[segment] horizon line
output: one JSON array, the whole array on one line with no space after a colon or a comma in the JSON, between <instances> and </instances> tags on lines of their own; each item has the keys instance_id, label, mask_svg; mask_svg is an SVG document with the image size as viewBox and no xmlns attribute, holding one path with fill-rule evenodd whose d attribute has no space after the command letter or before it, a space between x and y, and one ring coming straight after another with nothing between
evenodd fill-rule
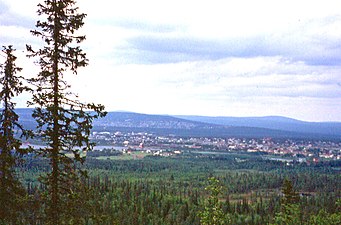
<instances>
[{"instance_id":1,"label":"horizon line","mask_svg":"<svg viewBox=\"0 0 341 225\"><path fill-rule=\"evenodd\" d=\"M278 115L274 115L254 116L215 116L203 115L183 114L174 114L152 113L136 112L125 110L104 110L109 113L113 113L117 112L122 113L130 113L146 115L156 115L163 116L180 117L184 116L193 117L198 117L217 118L238 118L242 119L251 118L258 118L256 119L265 118L272 118L276 117L279 118L288 119L300 122L315 123L341 123L341 121L309 121L295 118L287 116ZM34 109L34 107L22 107L18 108L15 108L15 110L26 109Z\"/></svg>"}]
</instances>

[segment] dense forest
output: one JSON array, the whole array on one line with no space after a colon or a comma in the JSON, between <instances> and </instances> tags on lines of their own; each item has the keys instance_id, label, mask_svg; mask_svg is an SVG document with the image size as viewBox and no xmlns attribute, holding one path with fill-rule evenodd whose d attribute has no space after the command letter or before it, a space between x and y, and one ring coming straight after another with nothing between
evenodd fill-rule
<instances>
[{"instance_id":1,"label":"dense forest","mask_svg":"<svg viewBox=\"0 0 341 225\"><path fill-rule=\"evenodd\" d=\"M195 154L190 154L168 158L152 156L134 160L116 160L114 155L108 155L108 159L101 158L94 153L96 157L88 156L85 166L88 172L88 178L84 178L82 188L79 194L83 197L74 213L76 218L80 220L74 224L203 224L202 215L212 194L207 188L210 184L210 178L215 177L219 182L217 186L222 188L217 195L218 200L217 207L223 212L219 222L205 224L339 224L341 218L340 207L341 181L339 171L331 169L330 165L321 163L313 166L308 166L304 164L289 166L282 162L258 159L250 155L240 154L240 158L244 157L245 161L236 160L236 155L212 155L199 157ZM44 187L37 182L38 175L49 169L48 162L34 157L27 157L25 165L19 168L21 172L23 182L27 187L29 195L29 210L25 215L33 222L44 221L42 213ZM289 209L296 208L292 213L284 203L286 197L283 190L286 179L292 183L292 191L298 194L297 202L289 205Z\"/></svg>"}]
</instances>

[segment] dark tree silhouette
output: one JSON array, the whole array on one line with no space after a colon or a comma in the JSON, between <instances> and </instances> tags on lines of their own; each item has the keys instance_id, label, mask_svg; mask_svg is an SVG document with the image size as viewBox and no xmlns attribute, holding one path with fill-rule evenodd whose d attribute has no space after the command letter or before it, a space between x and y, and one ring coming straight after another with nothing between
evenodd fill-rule
<instances>
[{"instance_id":1,"label":"dark tree silhouette","mask_svg":"<svg viewBox=\"0 0 341 225\"><path fill-rule=\"evenodd\" d=\"M5 221L15 223L16 214L20 211L20 198L26 193L17 178L14 168L18 163L21 157L20 156L26 152L20 149L21 141L15 137L15 131L22 134L27 134L18 122L18 116L14 110L15 104L12 98L22 93L26 88L23 84L23 78L15 74L23 69L16 66L15 62L17 58L13 53L16 50L11 47L13 46L3 47L2 51L5 55L6 59L5 63L0 65L1 69L0 84L2 84L2 88L0 92L0 102L2 106L0 113L0 206L0 222Z\"/></svg>"},{"instance_id":2,"label":"dark tree silhouette","mask_svg":"<svg viewBox=\"0 0 341 225\"><path fill-rule=\"evenodd\" d=\"M73 221L78 214L72 210L77 210L81 208L80 206L72 209L65 207L71 199L73 202L81 198L76 190L79 190L79 178L85 173L76 166L83 163L85 158L82 154L83 151L91 150L94 144L89 141L89 137L93 119L105 115L104 106L92 104L85 104L79 101L76 96L69 91L70 87L65 80L65 73L69 71L76 75L78 67L85 67L88 63L86 55L78 45L85 40L85 36L77 35L76 31L84 25L83 19L87 16L83 13L78 13L78 8L75 0L45 0L43 4L38 4L38 15L43 17L45 21L38 20L36 24L37 29L30 32L35 36L41 37L46 45L35 52L31 46L26 46L29 52L29 57L39 57L38 62L41 70L36 78L31 79L31 84L35 85L36 90L30 103L36 107L34 111L33 116L38 123L38 132L46 143L47 147L36 151L42 156L50 159L51 170L42 181L48 186L47 209L47 215L48 223L53 224L60 224L62 219Z\"/></svg>"},{"instance_id":3,"label":"dark tree silhouette","mask_svg":"<svg viewBox=\"0 0 341 225\"><path fill-rule=\"evenodd\" d=\"M299 201L299 197L298 193L294 190L292 183L289 179L285 179L283 184L282 191L282 192L284 196L281 203L281 210L274 218L274 225L280 225L284 224L291 225L302 224L301 217L301 210L298 203Z\"/></svg>"},{"instance_id":4,"label":"dark tree silhouette","mask_svg":"<svg viewBox=\"0 0 341 225\"><path fill-rule=\"evenodd\" d=\"M289 179L285 179L283 184L282 191L284 198L282 199L282 203L285 204L294 204L299 202L299 197L298 193L294 190L292 183Z\"/></svg>"}]
</instances>

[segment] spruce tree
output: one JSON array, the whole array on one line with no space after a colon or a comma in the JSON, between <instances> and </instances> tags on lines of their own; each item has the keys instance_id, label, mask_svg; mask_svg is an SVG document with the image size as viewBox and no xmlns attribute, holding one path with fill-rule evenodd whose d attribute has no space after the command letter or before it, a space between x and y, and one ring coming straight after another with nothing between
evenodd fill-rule
<instances>
[{"instance_id":1,"label":"spruce tree","mask_svg":"<svg viewBox=\"0 0 341 225\"><path fill-rule=\"evenodd\" d=\"M285 179L283 183L282 192L284 196L284 198L282 200L282 204L294 204L299 202L299 197L298 193L294 190L292 182L288 179Z\"/></svg>"},{"instance_id":2,"label":"spruce tree","mask_svg":"<svg viewBox=\"0 0 341 225\"><path fill-rule=\"evenodd\" d=\"M285 179L283 184L282 191L283 195L284 195L281 201L281 211L277 213L275 217L274 218L274 225L280 225L284 224L289 225L293 225L300 224L301 222L301 212L299 204L299 197L298 193L294 190L292 182L288 179Z\"/></svg>"},{"instance_id":3,"label":"spruce tree","mask_svg":"<svg viewBox=\"0 0 341 225\"><path fill-rule=\"evenodd\" d=\"M0 84L2 84L2 88L0 92L0 101L1 105L0 118L0 207L0 222L15 224L19 213L21 209L20 202L25 193L24 189L19 181L15 172L15 167L18 163L25 152L21 148L21 141L15 137L15 132L23 134L26 133L22 127L18 122L19 117L15 111L15 104L13 101L13 97L17 96L23 92L26 88L23 84L23 77L15 75L23 69L16 66L15 62L17 58L14 54L15 48L14 50L11 45L7 47L4 46L2 51L5 55L6 60L5 63L0 65L1 70L0 73Z\"/></svg>"},{"instance_id":4,"label":"spruce tree","mask_svg":"<svg viewBox=\"0 0 341 225\"><path fill-rule=\"evenodd\" d=\"M203 211L201 211L199 215L200 217L200 221L202 225L214 225L231 224L230 214L224 214L221 204L219 200L219 195L221 194L222 190L223 187L221 186L220 181L216 178L212 176L208 178L208 182L209 182L208 186L204 189L209 192L209 195L205 202Z\"/></svg>"},{"instance_id":5,"label":"spruce tree","mask_svg":"<svg viewBox=\"0 0 341 225\"><path fill-rule=\"evenodd\" d=\"M76 95L72 94L64 77L68 71L77 76L77 69L88 65L88 60L79 45L86 37L82 35L77 35L77 30L83 26L86 14L78 12L75 0L45 0L44 3L38 4L38 15L42 17L44 21L38 20L36 24L36 30L31 31L32 35L42 38L46 45L35 52L31 46L26 46L30 57L37 57L41 72L30 82L37 88L30 103L36 107L32 115L38 123L37 130L47 147L37 150L38 154L50 160L51 171L42 180L48 189L46 204L47 224L75 223L75 219L79 219L82 212L80 177L85 173L80 169L78 165L84 163L85 158L82 154L83 151L91 150L93 146L89 139L93 119L105 115L104 106L93 104L86 104L79 101ZM76 202L80 203L76 206L71 208L66 207Z\"/></svg>"}]
</instances>

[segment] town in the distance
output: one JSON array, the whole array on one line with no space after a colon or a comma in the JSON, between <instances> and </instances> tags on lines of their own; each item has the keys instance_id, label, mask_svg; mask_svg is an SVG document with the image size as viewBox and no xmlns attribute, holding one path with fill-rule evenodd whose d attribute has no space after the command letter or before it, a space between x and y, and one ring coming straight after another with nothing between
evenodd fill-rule
<instances>
[{"instance_id":1,"label":"town in the distance","mask_svg":"<svg viewBox=\"0 0 341 225\"><path fill-rule=\"evenodd\" d=\"M131 154L138 152L152 155L165 156L171 156L191 152L201 154L213 153L220 154L235 152L242 153L251 153L261 155L266 159L275 160L286 162L288 165L295 162L302 163L317 163L326 160L341 160L341 141L335 141L305 140L281 139L276 140L271 138L227 138L205 137L180 137L172 135L162 136L150 133L138 132L128 132L124 133L119 131L113 132L98 132L96 131L92 133L90 138L98 144L94 149L96 151L110 150L115 151L120 151L124 154Z\"/></svg>"}]
</instances>

